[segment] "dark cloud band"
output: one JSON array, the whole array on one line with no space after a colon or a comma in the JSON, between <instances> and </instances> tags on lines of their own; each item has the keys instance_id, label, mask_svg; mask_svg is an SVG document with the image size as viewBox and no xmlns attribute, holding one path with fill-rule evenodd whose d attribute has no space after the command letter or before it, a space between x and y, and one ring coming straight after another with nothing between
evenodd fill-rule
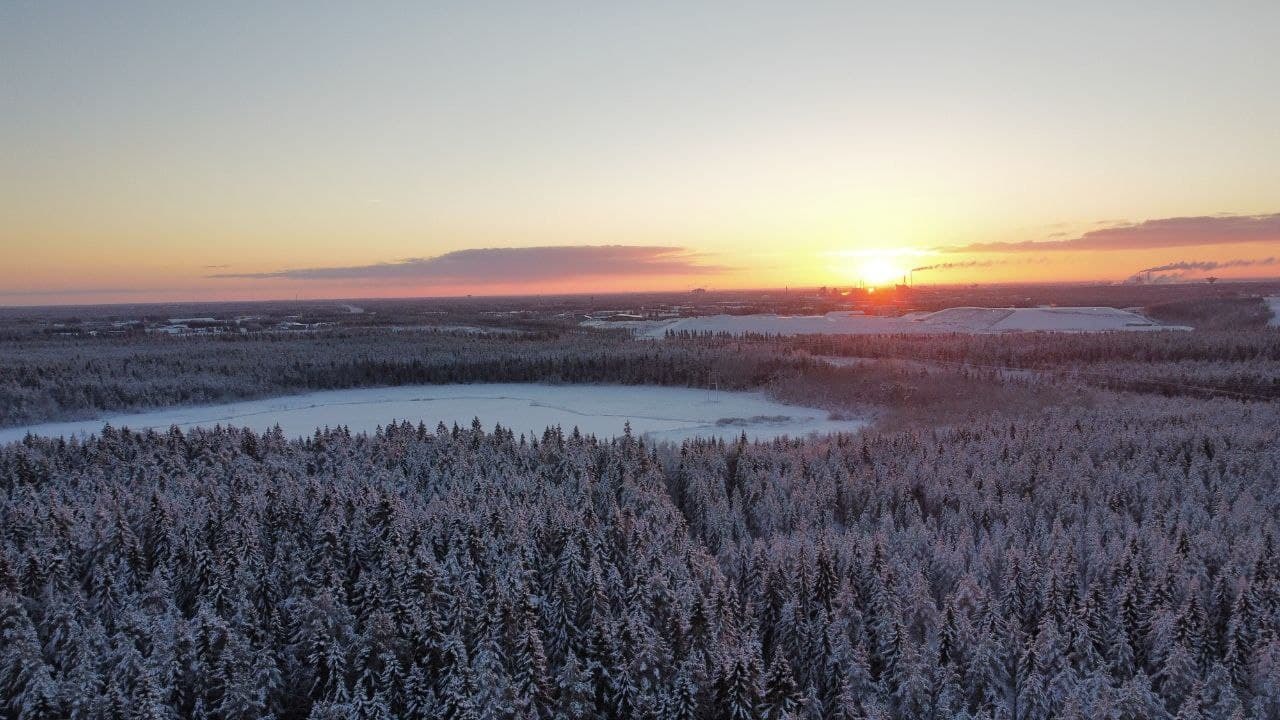
<instances>
[{"instance_id":1,"label":"dark cloud band","mask_svg":"<svg viewBox=\"0 0 1280 720\"><path fill-rule=\"evenodd\" d=\"M691 275L725 272L728 267L705 263L702 256L680 247L599 245L595 246L551 246L516 248L488 248L461 250L426 258L410 258L395 262L356 266L308 268L259 273L225 273L207 276L213 278L323 280L351 280L424 281L492 284L497 283L550 281L585 277Z\"/></svg>"},{"instance_id":2,"label":"dark cloud band","mask_svg":"<svg viewBox=\"0 0 1280 720\"><path fill-rule=\"evenodd\" d=\"M1232 215L1170 218L1149 220L1140 223L1101 228L1087 232L1077 237L1059 240L1039 241L976 243L938 248L939 252L956 253L1004 253L1056 251L1145 249L1271 242L1280 244L1280 213L1252 216Z\"/></svg>"}]
</instances>

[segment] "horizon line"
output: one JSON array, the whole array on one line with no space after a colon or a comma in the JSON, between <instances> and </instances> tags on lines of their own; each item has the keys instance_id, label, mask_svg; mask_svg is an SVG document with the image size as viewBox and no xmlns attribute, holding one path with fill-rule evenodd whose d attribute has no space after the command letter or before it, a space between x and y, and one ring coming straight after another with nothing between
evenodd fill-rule
<instances>
[{"instance_id":1,"label":"horizon line","mask_svg":"<svg viewBox=\"0 0 1280 720\"><path fill-rule=\"evenodd\" d=\"M463 294L449 295L416 295L373 297L269 298L213 300L185 300L129 301L89 303L0 304L0 310L29 310L49 308L86 308L142 306L243 304L293 303L374 302L482 299L614 297L641 295L690 294L701 288L708 293L739 293L784 292L846 287L853 289L867 286L855 283L844 285L801 285L772 287L704 288L697 286L682 290L627 290L612 292L596 292ZM1205 278L1153 283L1137 283L1103 280L974 282L926 283L906 284L913 288L1030 287L1064 286L1133 287L1159 287L1208 284ZM1220 286L1238 284L1280 282L1280 276L1240 278L1219 278L1213 284ZM880 288L894 288L903 284L873 286Z\"/></svg>"}]
</instances>

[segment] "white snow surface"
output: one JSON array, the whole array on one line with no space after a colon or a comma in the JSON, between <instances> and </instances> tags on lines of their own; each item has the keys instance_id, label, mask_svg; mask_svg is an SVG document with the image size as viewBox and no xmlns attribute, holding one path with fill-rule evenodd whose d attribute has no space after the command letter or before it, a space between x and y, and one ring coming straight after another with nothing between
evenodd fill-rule
<instances>
[{"instance_id":1,"label":"white snow surface","mask_svg":"<svg viewBox=\"0 0 1280 720\"><path fill-rule=\"evenodd\" d=\"M835 420L824 410L777 403L758 392L737 392L644 386L512 384L460 384L323 391L283 397L210 406L174 408L81 421L0 429L0 443L19 441L28 434L70 437L100 433L105 423L134 430L224 426L248 427L263 432L279 424L287 437L309 436L319 427L348 426L352 432L370 432L395 420L422 421L433 430L438 422L468 426L476 416L488 430L497 423L518 433L540 435L547 426L559 425L568 433L575 425L584 433L605 437L621 435L626 421L630 421L633 433L655 441L679 442L692 437L736 438L744 432L749 438L766 440L785 435L795 437L816 433L855 432L867 423L863 420Z\"/></svg>"},{"instance_id":2,"label":"white snow surface","mask_svg":"<svg viewBox=\"0 0 1280 720\"><path fill-rule=\"evenodd\" d=\"M1272 312L1272 316L1268 322L1270 326L1280 327L1280 296L1267 297L1266 300Z\"/></svg>"},{"instance_id":3,"label":"white snow surface","mask_svg":"<svg viewBox=\"0 0 1280 720\"><path fill-rule=\"evenodd\" d=\"M1148 331L1157 330L1190 330L1184 326L1161 325L1133 311L1107 307L1068 307L1002 308L956 307L930 313L913 313L899 317L882 317L850 312L831 312L824 315L805 316L751 315L719 315L684 318L670 321L638 323L632 328L638 337L662 338L667 331L706 333L794 335L807 334L931 334L964 333Z\"/></svg>"}]
</instances>

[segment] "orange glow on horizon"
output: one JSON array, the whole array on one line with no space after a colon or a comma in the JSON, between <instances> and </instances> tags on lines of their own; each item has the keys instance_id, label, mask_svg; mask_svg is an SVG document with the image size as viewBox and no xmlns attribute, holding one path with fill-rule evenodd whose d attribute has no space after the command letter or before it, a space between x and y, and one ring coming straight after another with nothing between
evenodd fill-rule
<instances>
[{"instance_id":1,"label":"orange glow on horizon","mask_svg":"<svg viewBox=\"0 0 1280 720\"><path fill-rule=\"evenodd\" d=\"M904 275L904 270L883 257L873 257L862 264L859 269L859 276L864 283L871 287L892 285Z\"/></svg>"}]
</instances>

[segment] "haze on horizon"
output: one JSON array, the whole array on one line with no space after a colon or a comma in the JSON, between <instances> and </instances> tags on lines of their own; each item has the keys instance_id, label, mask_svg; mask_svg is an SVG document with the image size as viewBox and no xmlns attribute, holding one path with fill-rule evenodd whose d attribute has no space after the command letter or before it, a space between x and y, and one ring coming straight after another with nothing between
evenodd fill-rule
<instances>
[{"instance_id":1,"label":"haze on horizon","mask_svg":"<svg viewBox=\"0 0 1280 720\"><path fill-rule=\"evenodd\" d=\"M1123 280L1144 269L1163 280L1280 276L1280 52L1280 2L1086 2L1070 4L986 3L652 3L630 6L594 3L219 3L215 4L12 2L0 6L0 207L0 305L107 302L615 291L879 283L918 267L916 281Z\"/></svg>"}]
</instances>

